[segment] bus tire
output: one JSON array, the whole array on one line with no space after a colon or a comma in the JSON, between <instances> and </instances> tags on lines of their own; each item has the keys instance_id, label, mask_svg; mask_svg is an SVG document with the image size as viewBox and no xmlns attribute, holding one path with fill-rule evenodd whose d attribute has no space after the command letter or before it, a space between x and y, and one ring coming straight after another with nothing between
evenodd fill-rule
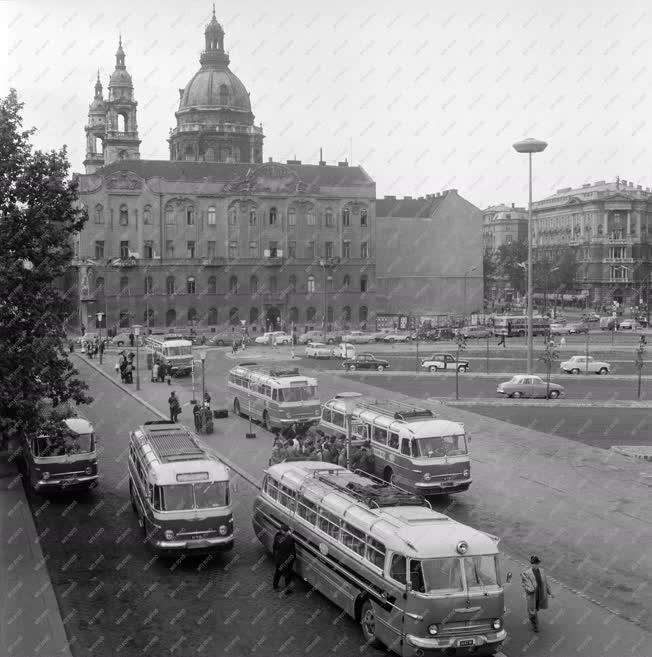
<instances>
[{"instance_id":1,"label":"bus tire","mask_svg":"<svg viewBox=\"0 0 652 657\"><path fill-rule=\"evenodd\" d=\"M262 418L264 426L267 431L272 432L273 428L273 427L270 421L269 415L267 411L263 411L263 416Z\"/></svg>"},{"instance_id":2,"label":"bus tire","mask_svg":"<svg viewBox=\"0 0 652 657\"><path fill-rule=\"evenodd\" d=\"M367 598L362 604L360 615L360 623L365 640L368 645L372 647L379 647L381 644L375 634L375 630L376 620L373 605Z\"/></svg>"},{"instance_id":3,"label":"bus tire","mask_svg":"<svg viewBox=\"0 0 652 657\"><path fill-rule=\"evenodd\" d=\"M234 401L233 407L234 415L237 416L241 416L241 410L239 400L236 398Z\"/></svg>"}]
</instances>

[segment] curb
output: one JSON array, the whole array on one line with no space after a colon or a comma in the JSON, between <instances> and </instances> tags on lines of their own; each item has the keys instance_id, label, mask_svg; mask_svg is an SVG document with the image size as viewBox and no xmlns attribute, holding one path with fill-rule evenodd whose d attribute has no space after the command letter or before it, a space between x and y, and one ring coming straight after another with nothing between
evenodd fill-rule
<instances>
[{"instance_id":1,"label":"curb","mask_svg":"<svg viewBox=\"0 0 652 657\"><path fill-rule=\"evenodd\" d=\"M652 461L652 447L643 445L637 446L611 446L611 450L627 457L647 461Z\"/></svg>"},{"instance_id":2,"label":"curb","mask_svg":"<svg viewBox=\"0 0 652 657\"><path fill-rule=\"evenodd\" d=\"M475 398L467 400L449 400L446 398L429 398L429 401L436 401L448 406L498 406L571 408L597 407L602 408L652 408L652 401L604 400L579 400L565 399L547 400L543 399L539 400L494 398Z\"/></svg>"}]
</instances>

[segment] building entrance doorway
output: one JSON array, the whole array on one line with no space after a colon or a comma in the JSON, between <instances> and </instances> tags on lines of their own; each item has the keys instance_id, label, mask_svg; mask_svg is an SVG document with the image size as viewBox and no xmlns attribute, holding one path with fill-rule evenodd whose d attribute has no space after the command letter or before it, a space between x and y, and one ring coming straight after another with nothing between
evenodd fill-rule
<instances>
[{"instance_id":1,"label":"building entrance doorway","mask_svg":"<svg viewBox=\"0 0 652 657\"><path fill-rule=\"evenodd\" d=\"M266 308L265 320L266 318L266 331L277 331L281 330L281 314L278 308L274 306Z\"/></svg>"}]
</instances>

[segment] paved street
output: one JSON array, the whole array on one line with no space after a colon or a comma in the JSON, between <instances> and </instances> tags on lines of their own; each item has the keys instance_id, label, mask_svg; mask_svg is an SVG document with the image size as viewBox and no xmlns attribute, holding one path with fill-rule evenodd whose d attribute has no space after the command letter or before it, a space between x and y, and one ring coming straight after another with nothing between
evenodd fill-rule
<instances>
[{"instance_id":1,"label":"paved street","mask_svg":"<svg viewBox=\"0 0 652 657\"><path fill-rule=\"evenodd\" d=\"M62 523L60 514L38 515L39 532L49 528L42 542L64 614L77 610L68 621L68 632L76 638L72 653L80 654L102 635L105 639L93 649L102 655L101 646L126 644L153 655L156 646L173 644L182 636L188 650L208 654L211 639L237 636L231 655L249 652L263 638L266 654L274 653L287 641L286 654L305 654L305 647L317 639L321 651L330 651L336 643L330 622L339 618L337 638L347 641L336 654L351 654L362 642L357 627L315 593L305 599L302 589L282 604L267 592L270 564L252 535L248 524L253 489L240 481L236 518L239 534L233 562L220 558L200 570L209 574L209 589L198 598L196 563L146 565L150 559L138 542L139 530L128 506L124 457L128 430L150 414L119 392L120 387L97 376L85 365L80 365L98 402L88 411L103 439L104 481L96 493L70 508ZM649 626L650 592L641 585L640 573L650 571L640 547L650 542L648 469L625 458L531 430L523 430L461 409L440 407L441 415L463 420L472 436L474 485L467 494L437 500L434 506L462 521L501 536L503 550L518 561L507 566L517 572L531 551L543 554L558 587L555 605L543 622L555 625L531 643L532 636L522 623L522 601L518 586L509 588L507 621L514 636L506 651L507 655L593 654L646 654L640 649L650 637L624 616ZM270 454L271 436L256 426L256 441L244 441L247 422L231 418L216 423L217 432L205 439L236 464L258 477ZM232 363L218 350L210 351L206 379L215 407L223 403L225 371ZM379 395L383 390L353 380L322 373L320 380L322 398L346 388ZM150 383L143 371L143 396L165 411L169 386ZM112 595L124 599L132 612L120 620L120 610L109 609L96 613ZM261 634L251 638L251 604L265 611L257 623ZM174 380L174 388L186 403L190 397L190 379ZM629 645L608 645L616 631ZM292 609L286 624L303 630L289 631L278 623ZM98 551L89 557L86 547L92 536ZM121 586L131 581L133 586L118 595ZM66 501L55 501L61 511L68 508ZM190 409L186 406L181 417L190 420ZM110 362L103 369L115 379ZM57 517L57 524L47 525L49 517ZM203 618L200 624L186 619ZM184 608L186 613L170 622Z\"/></svg>"}]
</instances>

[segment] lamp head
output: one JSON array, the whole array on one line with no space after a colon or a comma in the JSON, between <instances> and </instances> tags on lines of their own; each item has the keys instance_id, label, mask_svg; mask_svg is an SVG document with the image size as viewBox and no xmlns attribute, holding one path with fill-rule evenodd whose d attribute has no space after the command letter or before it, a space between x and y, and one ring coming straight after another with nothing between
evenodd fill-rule
<instances>
[{"instance_id":1,"label":"lamp head","mask_svg":"<svg viewBox=\"0 0 652 657\"><path fill-rule=\"evenodd\" d=\"M522 153L534 153L543 151L547 147L547 143L543 141L531 138L529 138L515 143L514 142L513 147L517 152Z\"/></svg>"}]
</instances>

